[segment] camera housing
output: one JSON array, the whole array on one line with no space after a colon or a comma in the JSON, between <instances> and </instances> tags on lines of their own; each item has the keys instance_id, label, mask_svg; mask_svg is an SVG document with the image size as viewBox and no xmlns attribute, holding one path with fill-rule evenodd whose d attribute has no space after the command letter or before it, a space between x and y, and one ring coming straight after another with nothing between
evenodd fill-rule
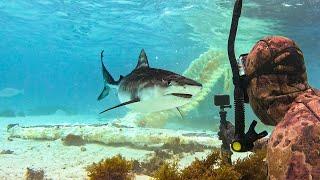
<instances>
[{"instance_id":1,"label":"camera housing","mask_svg":"<svg viewBox=\"0 0 320 180\"><path fill-rule=\"evenodd\" d=\"M226 106L230 105L230 96L228 95L215 95L214 98L214 105L217 106Z\"/></svg>"}]
</instances>

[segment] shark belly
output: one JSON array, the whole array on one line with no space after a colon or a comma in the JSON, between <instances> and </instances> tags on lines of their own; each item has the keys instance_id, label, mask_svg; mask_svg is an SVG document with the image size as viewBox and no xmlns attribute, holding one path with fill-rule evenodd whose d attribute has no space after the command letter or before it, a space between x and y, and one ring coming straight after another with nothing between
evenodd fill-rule
<instances>
[{"instance_id":1,"label":"shark belly","mask_svg":"<svg viewBox=\"0 0 320 180\"><path fill-rule=\"evenodd\" d=\"M164 90L160 88L154 87L156 88L149 88L138 91L137 95L136 96L141 100L138 102L127 105L126 106L126 107L135 111L140 112L147 113L160 111L167 110L182 106L190 102L190 99L169 95L164 95ZM119 91L118 96L119 99L121 103L123 103L132 100L133 95L129 92L123 91Z\"/></svg>"},{"instance_id":2,"label":"shark belly","mask_svg":"<svg viewBox=\"0 0 320 180\"><path fill-rule=\"evenodd\" d=\"M172 109L178 107L182 106L182 105L186 104L191 100L184 99L177 97L158 97L156 98L155 98L148 100L141 101L133 104L127 105L128 108L139 112L149 113L150 112L154 112Z\"/></svg>"}]
</instances>

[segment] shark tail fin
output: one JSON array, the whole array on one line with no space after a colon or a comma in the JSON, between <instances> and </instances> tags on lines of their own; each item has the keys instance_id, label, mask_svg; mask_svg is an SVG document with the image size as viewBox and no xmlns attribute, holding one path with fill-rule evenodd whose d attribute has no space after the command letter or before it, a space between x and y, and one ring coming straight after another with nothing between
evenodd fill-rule
<instances>
[{"instance_id":1,"label":"shark tail fin","mask_svg":"<svg viewBox=\"0 0 320 180\"><path fill-rule=\"evenodd\" d=\"M105 66L103 62L103 56L104 50L102 50L101 53L101 59L102 73L105 83L106 83L110 85L117 86L123 77L124 76L120 76L120 79L117 81L115 81L111 74L108 71Z\"/></svg>"},{"instance_id":2,"label":"shark tail fin","mask_svg":"<svg viewBox=\"0 0 320 180\"><path fill-rule=\"evenodd\" d=\"M98 97L98 100L102 100L104 98L109 94L110 88L110 87L115 88L118 86L123 77L124 76L120 76L119 80L115 81L111 74L108 71L105 66L103 62L103 56L104 50L102 50L101 53L101 59L102 73L104 81L104 87L102 91Z\"/></svg>"},{"instance_id":3,"label":"shark tail fin","mask_svg":"<svg viewBox=\"0 0 320 180\"><path fill-rule=\"evenodd\" d=\"M104 98L109 94L110 88L109 86L105 85L102 91L98 97L98 100L102 100Z\"/></svg>"}]
</instances>

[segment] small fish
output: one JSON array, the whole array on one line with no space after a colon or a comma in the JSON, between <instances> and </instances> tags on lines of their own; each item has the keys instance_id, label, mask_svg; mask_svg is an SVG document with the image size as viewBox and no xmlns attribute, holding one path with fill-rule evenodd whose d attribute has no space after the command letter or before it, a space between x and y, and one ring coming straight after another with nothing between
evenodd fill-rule
<instances>
[{"instance_id":1,"label":"small fish","mask_svg":"<svg viewBox=\"0 0 320 180\"><path fill-rule=\"evenodd\" d=\"M148 59L144 50L142 49L138 59L138 62L136 68L126 76L122 76L116 81L107 70L103 63L103 50L101 53L102 72L104 79L104 86L103 90L98 98L99 101L109 94L110 87L118 89L118 97L121 103L113 107L107 109L101 113L105 112L118 107L125 106L133 110L140 112L153 112L176 108L179 112L181 114L180 110L178 108L190 102L193 96L194 96L200 92L202 88L201 84L193 80L170 71L159 69L149 67Z\"/></svg>"},{"instance_id":2,"label":"small fish","mask_svg":"<svg viewBox=\"0 0 320 180\"><path fill-rule=\"evenodd\" d=\"M0 90L0 97L7 97L5 98L16 96L20 94L24 94L24 90L22 90L24 89L20 90L13 88L3 88L5 89Z\"/></svg>"}]
</instances>

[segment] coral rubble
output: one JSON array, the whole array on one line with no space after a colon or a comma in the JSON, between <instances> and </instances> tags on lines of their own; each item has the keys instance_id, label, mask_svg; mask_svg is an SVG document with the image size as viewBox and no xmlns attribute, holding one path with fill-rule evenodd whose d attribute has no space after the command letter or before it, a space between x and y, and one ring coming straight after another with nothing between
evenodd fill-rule
<instances>
[{"instance_id":1,"label":"coral rubble","mask_svg":"<svg viewBox=\"0 0 320 180\"><path fill-rule=\"evenodd\" d=\"M172 141L170 141L166 143L162 146L163 149L167 149L172 150L174 154L185 152L193 152L191 153L203 151L206 149L210 149L207 146L199 144L200 143L194 142L186 144L182 143L180 139L181 138L173 138Z\"/></svg>"},{"instance_id":2,"label":"coral rubble","mask_svg":"<svg viewBox=\"0 0 320 180\"><path fill-rule=\"evenodd\" d=\"M85 144L85 141L81 136L72 134L68 134L65 138L61 139L63 140L63 144L67 146L81 146Z\"/></svg>"},{"instance_id":3,"label":"coral rubble","mask_svg":"<svg viewBox=\"0 0 320 180\"><path fill-rule=\"evenodd\" d=\"M43 180L44 178L44 171L42 169L38 170L30 169L32 168L27 168L27 169L24 175L24 179L27 180Z\"/></svg>"},{"instance_id":4,"label":"coral rubble","mask_svg":"<svg viewBox=\"0 0 320 180\"><path fill-rule=\"evenodd\" d=\"M112 124L108 124L104 125L83 125L65 126L61 125L51 126L46 126L24 127L17 125L8 128L9 137L12 138L33 139L40 140L56 140L60 138L67 139L66 135L71 134L77 134L79 141L82 142L81 138L88 143L98 143L108 145L114 145L131 146L134 148L145 149L149 147L159 147L165 144L170 145L177 139L179 139L179 145L185 147L190 145L189 149L195 148L194 145L201 145L206 146L209 148L220 146L221 143L218 139L216 133L210 131L198 133L180 130L161 129L143 128L126 128L124 127L120 128L112 126ZM190 133L194 133L191 136Z\"/></svg>"},{"instance_id":5,"label":"coral rubble","mask_svg":"<svg viewBox=\"0 0 320 180\"><path fill-rule=\"evenodd\" d=\"M15 152L11 150L2 150L1 152L0 150L0 154L13 154Z\"/></svg>"}]
</instances>

